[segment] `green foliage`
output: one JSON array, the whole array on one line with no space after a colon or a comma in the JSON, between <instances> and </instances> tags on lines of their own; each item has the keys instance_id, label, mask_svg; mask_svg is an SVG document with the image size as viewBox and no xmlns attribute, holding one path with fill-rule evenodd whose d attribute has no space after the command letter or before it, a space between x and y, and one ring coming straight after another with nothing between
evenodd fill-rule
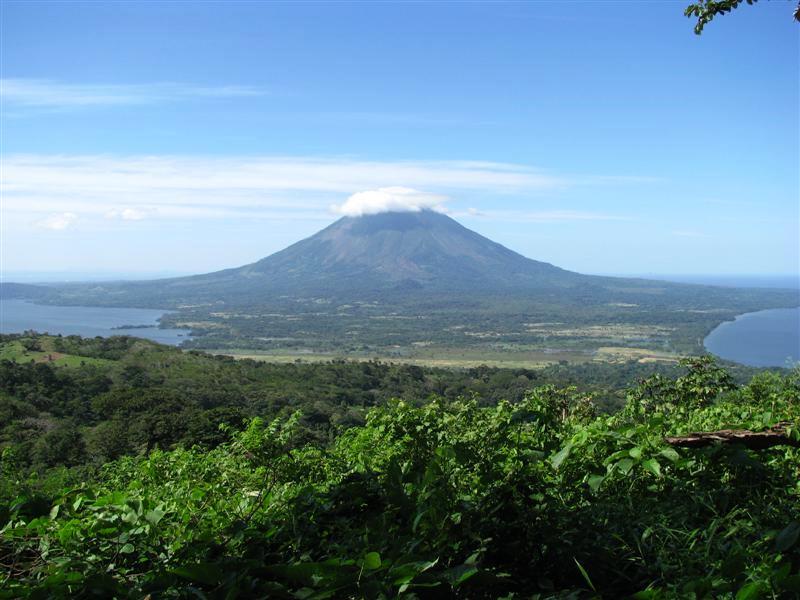
<instances>
[{"instance_id":1,"label":"green foliage","mask_svg":"<svg viewBox=\"0 0 800 600\"><path fill-rule=\"evenodd\" d=\"M612 415L597 413L586 392L547 385L530 390L517 402L485 406L477 399L435 399L420 405L398 399L367 411L363 425L348 428L326 446L309 443L303 430L304 416L296 412L270 420L256 418L213 449L183 448L118 458L78 484L55 471L45 480L30 475L11 450L4 451L0 465L0 598L76 597L491 598L635 597L640 598L788 598L800 593L800 522L797 447L777 447L757 453L733 446L678 451L664 443L664 436L729 427L766 429L778 422L800 423L800 373L760 375L740 388L710 360L688 360L680 377L651 379L630 392L626 410Z\"/></svg>"},{"instance_id":2,"label":"green foliage","mask_svg":"<svg viewBox=\"0 0 800 600\"><path fill-rule=\"evenodd\" d=\"M708 407L721 393L736 389L732 376L725 370L719 367L710 356L682 359L679 364L689 370L685 375L672 379L657 374L643 380L634 388L629 391L625 411L626 417L642 419L648 418L655 412L660 412L671 417L675 413L680 414L687 409Z\"/></svg>"},{"instance_id":3,"label":"green foliage","mask_svg":"<svg viewBox=\"0 0 800 600\"><path fill-rule=\"evenodd\" d=\"M758 2L758 0L701 0L686 7L684 14L688 17L697 19L694 29L695 33L699 36L703 31L704 27L709 23L717 16L721 16L729 13L743 4L752 5ZM794 16L795 20L800 21L800 2L794 12Z\"/></svg>"},{"instance_id":4,"label":"green foliage","mask_svg":"<svg viewBox=\"0 0 800 600\"><path fill-rule=\"evenodd\" d=\"M224 423L238 430L245 419L260 416L268 419L300 410L304 415L299 425L304 441L326 446L341 429L363 424L367 410L397 396L419 404L434 396L453 399L475 393L482 405L493 405L502 400L518 403L531 387L552 384L559 388L577 386L583 394L591 394L599 410L610 411L624 404L624 387L646 375L677 373L676 367L632 363L616 366L597 364L553 366L546 369L502 369L483 367L459 370L434 369L372 361L358 363L339 361L311 364L271 364L176 349L133 338L93 338L37 336L1 336L0 356L11 356L25 339L52 352L67 353L72 363L0 358L0 446L15 446L28 465L40 471L59 466L99 465L125 455L145 453L156 447L163 449L196 445L212 448L230 438L219 426Z\"/></svg>"},{"instance_id":5,"label":"green foliage","mask_svg":"<svg viewBox=\"0 0 800 600\"><path fill-rule=\"evenodd\" d=\"M693 18L697 18L697 22L694 28L695 33L700 36L706 24L710 22L717 16L724 15L739 7L739 5L745 3L749 5L755 4L758 0L701 0L698 2L690 5L685 9L684 14L688 17Z\"/></svg>"}]
</instances>

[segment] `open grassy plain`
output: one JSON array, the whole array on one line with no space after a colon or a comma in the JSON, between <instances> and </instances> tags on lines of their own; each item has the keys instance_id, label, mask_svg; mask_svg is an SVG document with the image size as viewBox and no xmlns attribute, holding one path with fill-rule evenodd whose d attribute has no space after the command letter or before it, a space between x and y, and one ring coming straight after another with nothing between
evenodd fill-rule
<instances>
[{"instance_id":1,"label":"open grassy plain","mask_svg":"<svg viewBox=\"0 0 800 600\"><path fill-rule=\"evenodd\" d=\"M0 345L0 360L9 360L21 363L25 362L46 363L59 367L78 367L87 365L108 366L115 362L107 359L83 356L59 352L54 349L54 338L40 336L35 339L35 344L30 344L31 340L24 340L8 342Z\"/></svg>"},{"instance_id":2,"label":"open grassy plain","mask_svg":"<svg viewBox=\"0 0 800 600\"><path fill-rule=\"evenodd\" d=\"M398 348L394 354L377 356L357 353L344 354L332 352L316 352L256 351L245 349L211 349L208 353L231 356L237 359L249 359L279 364L294 363L316 363L343 360L365 362L377 360L428 367L451 368L472 368L482 366L501 368L526 369L542 368L556 364L580 364L595 363L618 364L627 362L675 364L681 358L678 354L632 347L616 346L603 346L595 350L521 349L496 350L439 348L429 346L415 349Z\"/></svg>"}]
</instances>

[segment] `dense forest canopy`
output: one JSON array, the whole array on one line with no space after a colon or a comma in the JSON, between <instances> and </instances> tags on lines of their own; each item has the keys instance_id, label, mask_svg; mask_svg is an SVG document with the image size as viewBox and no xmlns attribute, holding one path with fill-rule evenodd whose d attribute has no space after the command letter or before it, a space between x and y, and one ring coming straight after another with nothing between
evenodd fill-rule
<instances>
[{"instance_id":1,"label":"dense forest canopy","mask_svg":"<svg viewBox=\"0 0 800 600\"><path fill-rule=\"evenodd\" d=\"M434 397L452 399L476 395L484 405L520 401L533 385L575 386L594 395L594 401L602 410L614 410L624 402L624 389L639 378L656 373L676 374L676 366L632 362L618 366L603 364L555 365L545 369L504 369L481 367L454 370L436 369L377 361L275 364L182 350L131 337L94 338L11 335L0 337L0 443L17 448L17 454L36 467L99 465L123 455L197 444L210 447L230 438L218 426L223 423L238 429L248 417L274 417L302 410L301 428L307 440L324 445L343 428L363 423L367 409L398 397L417 404ZM740 379L746 377L753 369L739 368Z\"/></svg>"}]
</instances>

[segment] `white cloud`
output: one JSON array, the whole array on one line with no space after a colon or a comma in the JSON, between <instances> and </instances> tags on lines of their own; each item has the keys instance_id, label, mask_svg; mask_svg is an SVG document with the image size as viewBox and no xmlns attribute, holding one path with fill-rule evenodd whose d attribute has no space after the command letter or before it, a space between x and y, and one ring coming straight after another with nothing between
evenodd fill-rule
<instances>
[{"instance_id":1,"label":"white cloud","mask_svg":"<svg viewBox=\"0 0 800 600\"><path fill-rule=\"evenodd\" d=\"M214 197L217 204L223 203L221 194L231 195L291 191L349 194L362 190L391 186L503 192L549 190L569 185L569 181L523 166L500 163L393 161L367 161L343 158L264 157L97 156L17 155L3 158L5 176L4 189L10 191L26 188L55 193L68 188L94 194L142 193L173 197L184 192Z\"/></svg>"},{"instance_id":2,"label":"white cloud","mask_svg":"<svg viewBox=\"0 0 800 600\"><path fill-rule=\"evenodd\" d=\"M75 84L43 79L1 79L0 84L0 95L7 106L13 106L33 108L76 108L102 106L140 105L194 98L214 98L259 96L266 93L258 88L243 86L202 86L180 83L114 84Z\"/></svg>"},{"instance_id":3,"label":"white cloud","mask_svg":"<svg viewBox=\"0 0 800 600\"><path fill-rule=\"evenodd\" d=\"M69 212L53 214L35 223L36 226L40 228L58 231L67 229L73 225L78 218L76 214Z\"/></svg>"},{"instance_id":4,"label":"white cloud","mask_svg":"<svg viewBox=\"0 0 800 600\"><path fill-rule=\"evenodd\" d=\"M141 220L147 217L148 213L142 210L131 208L114 208L105 214L106 218L111 219L134 220Z\"/></svg>"},{"instance_id":5,"label":"white cloud","mask_svg":"<svg viewBox=\"0 0 800 600\"><path fill-rule=\"evenodd\" d=\"M329 207L362 190L384 190L404 207L409 201L425 208L440 204L447 195L456 196L464 192L496 195L550 191L567 185L566 181L524 166L482 162L366 161L346 158L127 156L10 155L2 157L4 176L0 183L4 213L39 215L61 212L112 219L158 218L175 219L208 218L271 218L277 215L288 218L325 219ZM409 193L397 192L404 188L415 192ZM430 194L414 190L436 190Z\"/></svg>"},{"instance_id":6,"label":"white cloud","mask_svg":"<svg viewBox=\"0 0 800 600\"><path fill-rule=\"evenodd\" d=\"M28 224L58 212L79 215L82 224L109 227L114 220L163 219L180 220L203 219L290 219L321 220L330 219L329 207L334 204L342 214L358 214L389 209L406 210L440 207L448 199L487 197L497 206L524 196L529 201L583 184L580 180L547 173L524 165L473 161L373 161L344 158L231 156L227 157L75 155L2 155L3 178L0 182L4 215L13 214ZM538 221L619 219L623 217L568 210L533 212L494 209L480 205L475 209L459 213L455 208L451 215L495 219Z\"/></svg>"},{"instance_id":7,"label":"white cloud","mask_svg":"<svg viewBox=\"0 0 800 600\"><path fill-rule=\"evenodd\" d=\"M388 212L418 212L425 209L443 210L442 204L447 198L442 195L426 193L410 188L394 186L359 192L350 196L344 204L331 206L334 212L340 214L353 217Z\"/></svg>"}]
</instances>

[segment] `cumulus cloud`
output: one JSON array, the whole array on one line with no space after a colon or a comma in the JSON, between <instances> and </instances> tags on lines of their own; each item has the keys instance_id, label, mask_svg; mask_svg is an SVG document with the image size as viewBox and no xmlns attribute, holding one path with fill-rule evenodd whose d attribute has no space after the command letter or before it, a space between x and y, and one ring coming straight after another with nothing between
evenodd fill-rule
<instances>
[{"instance_id":1,"label":"cumulus cloud","mask_svg":"<svg viewBox=\"0 0 800 600\"><path fill-rule=\"evenodd\" d=\"M107 212L105 215L107 219L137 220L141 220L146 218L147 214L145 211L133 208L116 208Z\"/></svg>"},{"instance_id":2,"label":"cumulus cloud","mask_svg":"<svg viewBox=\"0 0 800 600\"><path fill-rule=\"evenodd\" d=\"M68 212L53 214L41 220L36 222L36 226L43 229L47 229L55 231L65 230L72 226L78 218L76 214Z\"/></svg>"},{"instance_id":3,"label":"cumulus cloud","mask_svg":"<svg viewBox=\"0 0 800 600\"><path fill-rule=\"evenodd\" d=\"M350 196L343 205L333 205L332 209L335 213L350 217L376 214L386 212L417 212L427 209L443 211L443 203L447 200L446 196L428 193L405 187L397 186L393 187L386 187L356 193Z\"/></svg>"}]
</instances>

